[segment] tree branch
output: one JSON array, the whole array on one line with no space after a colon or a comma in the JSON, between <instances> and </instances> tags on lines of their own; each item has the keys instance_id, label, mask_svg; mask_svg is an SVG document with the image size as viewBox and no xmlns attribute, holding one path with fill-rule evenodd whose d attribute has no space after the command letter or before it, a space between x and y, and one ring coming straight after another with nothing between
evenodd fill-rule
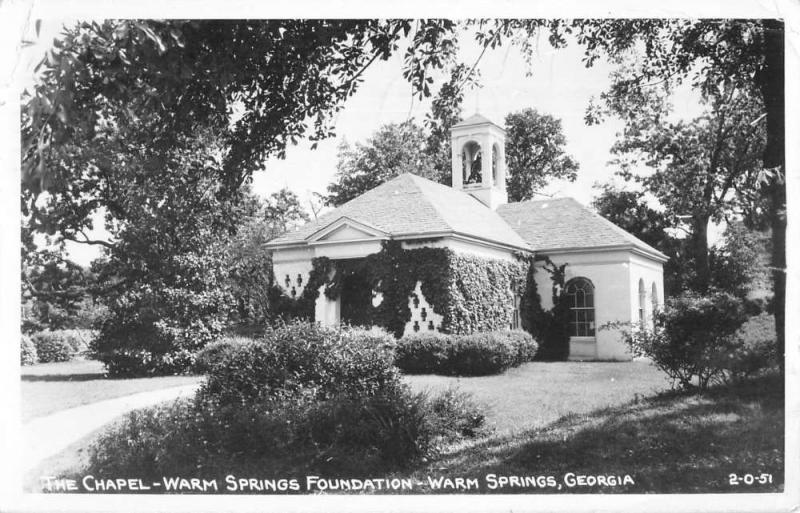
<instances>
[{"instance_id":1,"label":"tree branch","mask_svg":"<svg viewBox=\"0 0 800 513\"><path fill-rule=\"evenodd\" d=\"M63 236L64 239L77 243L91 245L100 245L110 249L113 249L115 246L111 243L106 241L91 239L87 238L89 237L82 231L78 232L85 238L83 239L78 239L72 236L64 235Z\"/></svg>"}]
</instances>

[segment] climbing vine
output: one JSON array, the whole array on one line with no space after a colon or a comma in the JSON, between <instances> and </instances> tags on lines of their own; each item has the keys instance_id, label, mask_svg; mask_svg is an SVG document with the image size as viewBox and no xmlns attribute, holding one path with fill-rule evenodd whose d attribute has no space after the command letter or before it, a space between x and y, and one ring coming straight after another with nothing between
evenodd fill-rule
<instances>
[{"instance_id":1,"label":"climbing vine","mask_svg":"<svg viewBox=\"0 0 800 513\"><path fill-rule=\"evenodd\" d=\"M374 292L382 295L382 300L377 306L369 305L363 316L371 324L383 327L400 337L411 315L409 300L419 280L421 291L435 313L442 316L441 332L461 334L504 329L510 325L514 309L514 294L521 294L527 265L523 260L505 261L460 254L448 248L425 247L412 249L403 249L400 241L389 241L384 243L381 251L360 259L344 260L314 259L308 282L299 298L293 299L281 294L281 299L273 303L283 316L313 319L315 301L323 284L325 296L331 299L340 297L343 285L349 276L356 275Z\"/></svg>"},{"instance_id":2,"label":"climbing vine","mask_svg":"<svg viewBox=\"0 0 800 513\"><path fill-rule=\"evenodd\" d=\"M529 332L540 345L536 358L542 360L566 360L569 355L569 322L570 306L564 293L566 263L558 267L549 257L537 255L529 265L525 285L525 292L522 297L521 304L521 321L523 329ZM553 308L548 311L544 310L541 305L541 298L538 292L534 275L536 268L534 262L544 261L542 269L550 274L552 285L552 296Z\"/></svg>"},{"instance_id":3,"label":"climbing vine","mask_svg":"<svg viewBox=\"0 0 800 513\"><path fill-rule=\"evenodd\" d=\"M419 280L424 297L435 313L443 317L439 330L445 333L462 334L508 329L513 317L515 295L520 298L519 310L522 328L530 333L541 345L536 358L548 360L565 360L569 354L569 305L563 293L566 264L557 267L548 257L519 253L512 262L457 253L448 248L425 247L412 249L403 249L400 241L388 241L383 244L381 251L359 259L333 260L323 257L314 258L307 284L298 298L289 298L279 287L275 286L273 304L280 317L314 319L315 304L322 286L326 297L333 299L340 297L346 280L351 276L358 276L372 294L380 294L382 301L376 305L369 303L359 317L367 324L383 327L398 337L402 336L411 315L409 301ZM536 262L544 262L542 269L550 274L554 307L549 311L543 310L535 279Z\"/></svg>"}]
</instances>

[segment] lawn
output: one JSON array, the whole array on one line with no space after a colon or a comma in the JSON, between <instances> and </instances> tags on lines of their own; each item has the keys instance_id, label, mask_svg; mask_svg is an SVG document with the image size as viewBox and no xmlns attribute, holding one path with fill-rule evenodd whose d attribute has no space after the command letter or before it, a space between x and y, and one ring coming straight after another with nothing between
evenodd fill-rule
<instances>
[{"instance_id":1,"label":"lawn","mask_svg":"<svg viewBox=\"0 0 800 513\"><path fill-rule=\"evenodd\" d=\"M649 396L669 388L669 383L664 374L648 363L641 361L629 362L532 362L509 370L501 375L463 378L431 375L408 375L405 380L417 391L428 390L433 391L455 386L469 393L488 408L487 422L499 433L510 433L532 428L541 428L570 413L585 413L601 408L623 404L642 396Z\"/></svg>"},{"instance_id":2,"label":"lawn","mask_svg":"<svg viewBox=\"0 0 800 513\"><path fill-rule=\"evenodd\" d=\"M610 363L534 362L495 376L463 378L423 375L404 377L414 390L439 390L454 386L470 393L488 408L487 421L495 429L484 437L447 446L438 456L420 465L385 477L410 477L416 482L415 493L433 492L426 484L429 478L475 478L481 485L473 490L439 489L434 493L566 493L774 492L783 490L784 436L783 381L777 377L762 378L737 387L719 387L701 395L670 392L664 375L645 362ZM75 474L87 463L87 448L97 432L46 461L26 477L27 490L36 490L36 476L48 471L63 475ZM630 476L634 484L603 487L596 486L568 487L563 476L570 474ZM546 479L549 475L557 486L508 486L494 490L487 489L488 474ZM731 485L729 474L770 474L771 483ZM79 383L101 380L96 376ZM53 374L36 369L40 376Z\"/></svg>"},{"instance_id":3,"label":"lawn","mask_svg":"<svg viewBox=\"0 0 800 513\"><path fill-rule=\"evenodd\" d=\"M123 379L109 379L105 377L103 366L99 361L77 359L69 362L39 364L21 367L22 419L25 422L35 417L48 415L60 410L71 408L107 399L115 398L137 393L195 383L200 380L200 376L175 376Z\"/></svg>"},{"instance_id":4,"label":"lawn","mask_svg":"<svg viewBox=\"0 0 800 513\"><path fill-rule=\"evenodd\" d=\"M576 493L656 493L779 492L783 490L784 470L784 386L782 377L772 375L734 387L719 387L701 395L668 393L586 413L570 414L546 426L511 434L500 434L451 448L434 461L411 475L424 483L428 476L473 477L480 480L493 473L502 476L554 476L561 487L506 487L499 491L506 493L556 493L561 490ZM567 488L562 477L569 472L588 475L631 475L634 485L606 487L591 486ZM762 472L772 482L731 484L729 474L762 476ZM472 492L487 492L487 487L483 486Z\"/></svg>"}]
</instances>

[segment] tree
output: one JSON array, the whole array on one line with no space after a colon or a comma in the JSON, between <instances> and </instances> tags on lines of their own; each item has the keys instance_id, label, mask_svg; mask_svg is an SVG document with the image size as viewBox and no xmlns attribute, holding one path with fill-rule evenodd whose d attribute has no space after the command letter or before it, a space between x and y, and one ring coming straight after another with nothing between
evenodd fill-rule
<instances>
[{"instance_id":1,"label":"tree","mask_svg":"<svg viewBox=\"0 0 800 513\"><path fill-rule=\"evenodd\" d=\"M507 187L510 203L531 199L535 192L543 188L550 179L565 179L574 182L579 167L577 162L564 152L563 146L567 143L562 131L561 121L550 115L541 114L534 109L530 108L506 115L505 122L507 140L506 147L506 159L508 172Z\"/></svg>"},{"instance_id":2,"label":"tree","mask_svg":"<svg viewBox=\"0 0 800 513\"><path fill-rule=\"evenodd\" d=\"M266 202L260 201L257 197L250 195L248 212L242 217L240 228L227 246L226 250L228 271L228 289L235 302L236 307L231 313L231 320L244 328L263 328L272 317L270 294L274 280L272 261L270 254L263 248L265 243L285 232L309 220L309 216L302 207L296 194L285 188L270 195Z\"/></svg>"},{"instance_id":3,"label":"tree","mask_svg":"<svg viewBox=\"0 0 800 513\"><path fill-rule=\"evenodd\" d=\"M434 180L439 178L425 150L427 137L422 128L410 121L397 124L388 124L381 127L363 144L358 142L352 149L345 141L340 143L335 181L328 186L326 200L328 205L338 206L389 180L394 177L404 173L413 173Z\"/></svg>"},{"instance_id":4,"label":"tree","mask_svg":"<svg viewBox=\"0 0 800 513\"><path fill-rule=\"evenodd\" d=\"M485 47L495 48L506 40L519 45L530 63L540 33L548 34L551 45L557 48L565 46L570 37L585 48L584 61L588 67L604 56L616 62L638 47L643 49L644 55L638 62L637 73L632 79L613 83L603 96L613 102L615 97L626 96L633 90L642 91L665 80L690 80L693 86L707 96L721 98L720 92L734 88L748 91L760 99L765 113L765 142L762 156L763 166L767 171L761 193L767 204L764 214L769 221L772 237L772 260L775 306L774 310L779 354L783 354L785 334L784 329L786 264L785 236L786 232L785 129L784 22L778 19L716 20L656 19L544 20L504 19L500 20L472 20L467 24L474 28L476 37Z\"/></svg>"},{"instance_id":5,"label":"tree","mask_svg":"<svg viewBox=\"0 0 800 513\"><path fill-rule=\"evenodd\" d=\"M768 288L769 274L767 270L767 250L765 243L765 234L750 229L743 222L735 222L727 225L723 237L722 243L712 248L710 255L711 283L715 288L728 292L742 299L747 299L751 292Z\"/></svg>"},{"instance_id":6,"label":"tree","mask_svg":"<svg viewBox=\"0 0 800 513\"><path fill-rule=\"evenodd\" d=\"M93 348L99 359L105 363L111 375L184 373L192 365L194 352L216 338L224 328L231 302L225 286L226 262L224 244L234 232L241 214L241 198L215 194L224 186L219 157L213 137L200 135L191 142L185 140L167 155L145 144L119 155L120 163L110 167L120 172L119 180L113 181L113 190L105 191L104 202L115 205L117 217L108 225L111 241L104 244L105 258L92 264L104 291L102 297L109 309ZM153 158L160 163L155 170L150 165Z\"/></svg>"},{"instance_id":7,"label":"tree","mask_svg":"<svg viewBox=\"0 0 800 513\"><path fill-rule=\"evenodd\" d=\"M622 190L610 184L604 184L601 188L601 192L593 201L592 206L600 215L666 255L669 259L664 265L664 291L666 296L676 295L686 290L695 279L694 275L690 250L685 241L672 236L669 231L675 228L675 224L665 212L660 212L650 207L644 199L644 193L640 190Z\"/></svg>"},{"instance_id":8,"label":"tree","mask_svg":"<svg viewBox=\"0 0 800 513\"><path fill-rule=\"evenodd\" d=\"M90 272L67 259L63 258L60 252L49 249L37 251L33 239L33 233L25 222L22 227L22 260L21 279L22 287L21 300L23 312L22 331L29 332L47 329L74 328L73 318L84 308L87 297L86 290L93 282L93 277Z\"/></svg>"},{"instance_id":9,"label":"tree","mask_svg":"<svg viewBox=\"0 0 800 513\"><path fill-rule=\"evenodd\" d=\"M479 87L479 77L477 72L462 64L457 64L451 69L449 81L442 85L431 103L431 111L426 114L424 125L428 133L425 152L431 162L437 182L448 185L452 185L452 164L450 128L462 120L462 108L464 92L469 88Z\"/></svg>"},{"instance_id":10,"label":"tree","mask_svg":"<svg viewBox=\"0 0 800 513\"><path fill-rule=\"evenodd\" d=\"M685 229L691 242L694 267L694 290L705 294L711 283L708 232L709 223L737 219L743 210L752 210L750 203L763 175L762 160L764 135L761 104L744 91L732 89L723 91L722 97L709 97L707 113L693 121L668 122L669 106L659 94L640 94L618 97L610 108L627 121L622 137L611 150L619 155L620 174L627 179L635 180L656 197L676 226ZM643 163L648 171L640 172L635 169Z\"/></svg>"},{"instance_id":11,"label":"tree","mask_svg":"<svg viewBox=\"0 0 800 513\"><path fill-rule=\"evenodd\" d=\"M304 136L316 140L332 135L331 116L357 88L365 69L376 60L390 57L402 37L409 37L404 75L419 94L429 94L429 70L442 67L454 50L453 23L445 20L331 20L213 21L203 20L110 20L99 23L80 23L66 30L43 60L40 83L23 100L22 131L22 206L33 230L78 243L102 246L108 256L96 266L103 284L99 289L110 309L95 348L113 372L174 372L184 369L194 351L218 334L227 313L220 239L234 231L240 190L267 156L282 156L286 147ZM109 237L93 239L88 236L96 214L102 214Z\"/></svg>"}]
</instances>

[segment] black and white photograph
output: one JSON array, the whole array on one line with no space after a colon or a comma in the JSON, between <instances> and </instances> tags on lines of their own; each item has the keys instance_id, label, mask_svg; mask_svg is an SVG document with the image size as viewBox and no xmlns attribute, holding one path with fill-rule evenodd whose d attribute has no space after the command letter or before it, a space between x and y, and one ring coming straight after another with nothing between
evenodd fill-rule
<instances>
[{"instance_id":1,"label":"black and white photograph","mask_svg":"<svg viewBox=\"0 0 800 513\"><path fill-rule=\"evenodd\" d=\"M3 278L3 511L339 511L618 511L791 511L799 507L797 272L797 107L800 4L789 1L762 6L737 1L723 11L704 1L635 10L631 2L555 6L434 2L391 10L309 2L272 8L251 2L145 5L3 1Z\"/></svg>"}]
</instances>

